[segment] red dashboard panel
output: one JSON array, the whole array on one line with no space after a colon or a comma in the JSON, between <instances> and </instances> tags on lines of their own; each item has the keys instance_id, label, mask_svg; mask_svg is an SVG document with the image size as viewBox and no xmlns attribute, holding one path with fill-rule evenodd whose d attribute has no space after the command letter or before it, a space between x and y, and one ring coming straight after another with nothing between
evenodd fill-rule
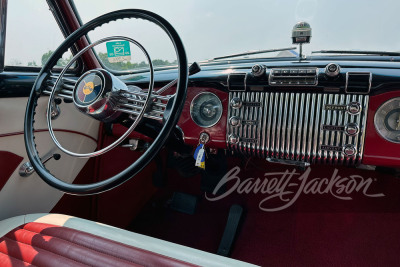
<instances>
[{"instance_id":1,"label":"red dashboard panel","mask_svg":"<svg viewBox=\"0 0 400 267\"><path fill-rule=\"evenodd\" d=\"M188 90L187 97L183 111L180 119L178 125L182 130L184 134L184 139L186 144L195 146L199 144L199 138L200 134L204 132L209 134L211 140L206 144L210 147L215 148L226 148L226 131L227 115L229 96L228 94L215 89L209 88L205 88L189 87ZM190 114L190 106L193 98L201 92L209 92L213 93L219 97L222 103L223 109L223 113L219 121L214 126L207 128L203 128L199 126L191 119Z\"/></svg>"},{"instance_id":2,"label":"red dashboard panel","mask_svg":"<svg viewBox=\"0 0 400 267\"><path fill-rule=\"evenodd\" d=\"M195 146L199 144L199 137L201 133L205 132L209 134L210 140L207 144L208 147L215 148L219 148L223 149L226 148L226 133L227 113L229 97L228 93L223 92L217 89L209 88L189 87L185 104L178 125L182 130L185 143L189 145ZM223 112L221 118L214 126L207 128L203 128L199 126L191 119L190 112L190 106L192 101L195 96L203 92L212 92L220 98L223 108ZM113 134L116 136L121 136L127 129L121 125L115 124L113 128ZM152 139L137 132L133 132L130 136L130 138L140 139L150 143ZM164 93L164 95L173 94L176 88L171 88Z\"/></svg>"},{"instance_id":3,"label":"red dashboard panel","mask_svg":"<svg viewBox=\"0 0 400 267\"><path fill-rule=\"evenodd\" d=\"M363 164L372 165L395 167L400 167L400 144L393 143L386 140L378 134L375 128L374 123L374 117L377 110L383 103L392 98L400 96L400 92L390 92L370 97L365 141L364 148Z\"/></svg>"},{"instance_id":4,"label":"red dashboard panel","mask_svg":"<svg viewBox=\"0 0 400 267\"><path fill-rule=\"evenodd\" d=\"M199 141L199 137L202 132L208 133L210 137L208 147L215 148L226 149L226 128L229 97L228 93L215 89L211 88L189 87L185 104L178 125L183 131L185 143L194 146L198 145ZM365 139L364 148L364 154L362 163L368 165L386 166L393 167L400 167L400 144L390 142L381 137L377 132L374 125L374 117L377 110L383 103L392 98L396 97L400 97L400 92L390 92L370 97ZM220 120L214 126L207 128L203 128L197 125L192 119L190 115L190 106L193 98L201 92L209 92L213 93L219 97L222 103L224 111ZM134 132L131 137L149 141L149 138ZM117 135L123 134L117 126L113 133ZM172 88L164 93L167 95L174 93L175 88Z\"/></svg>"}]
</instances>

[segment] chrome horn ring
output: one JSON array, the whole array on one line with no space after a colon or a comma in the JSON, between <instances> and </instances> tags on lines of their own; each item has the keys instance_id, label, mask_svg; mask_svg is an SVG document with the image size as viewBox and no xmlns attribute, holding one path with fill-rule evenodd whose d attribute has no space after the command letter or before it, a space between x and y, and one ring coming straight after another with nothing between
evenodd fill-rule
<instances>
[{"instance_id":1,"label":"chrome horn ring","mask_svg":"<svg viewBox=\"0 0 400 267\"><path fill-rule=\"evenodd\" d=\"M151 97L154 87L154 71L150 56L144 47L140 43L133 39L122 36L113 36L101 39L87 46L74 56L70 61L63 69L57 79L51 91L48 102L46 114L47 124L51 138L55 144L60 150L69 155L80 158L89 158L101 155L113 149L125 140L129 136L139 123L143 117L152 100ZM106 147L96 151L88 153L76 153L64 148L57 139L54 133L51 122L51 108L55 95L57 87L66 72L75 61L84 53L95 46L110 40L124 40L132 43L139 47L146 57L149 65L150 75L149 87L144 105L135 119L132 124L124 134L111 144ZM73 93L73 100L76 107L82 112L99 120L106 119L109 117L103 118L108 115L110 116L117 115L117 111L113 109L113 97L121 90L126 89L126 85L105 70L101 69L94 69L83 74L76 83ZM76 98L78 88L85 77L90 75L94 75L93 81L97 76L102 82L101 88L94 99L86 103L78 100ZM105 92L104 83L107 72L110 76L111 81L118 86L115 87L112 85L108 92ZM111 109L107 108L111 105Z\"/></svg>"}]
</instances>

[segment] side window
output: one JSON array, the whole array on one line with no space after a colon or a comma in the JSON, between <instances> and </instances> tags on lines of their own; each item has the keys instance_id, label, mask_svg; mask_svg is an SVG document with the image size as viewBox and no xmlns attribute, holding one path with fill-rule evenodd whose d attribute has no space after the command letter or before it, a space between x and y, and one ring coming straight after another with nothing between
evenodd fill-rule
<instances>
[{"instance_id":1,"label":"side window","mask_svg":"<svg viewBox=\"0 0 400 267\"><path fill-rule=\"evenodd\" d=\"M60 45L64 38L45 0L12 0L8 1L7 10L6 38L5 49L5 60L4 62L6 67L42 67L56 48ZM61 67L65 65L72 56L70 52L64 54L63 58L59 60L57 65Z\"/></svg>"}]
</instances>

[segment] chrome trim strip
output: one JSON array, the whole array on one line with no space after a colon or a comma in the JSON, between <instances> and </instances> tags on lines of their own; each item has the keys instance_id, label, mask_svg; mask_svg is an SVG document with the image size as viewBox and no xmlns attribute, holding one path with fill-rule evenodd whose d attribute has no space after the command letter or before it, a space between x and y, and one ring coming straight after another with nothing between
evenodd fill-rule
<instances>
[{"instance_id":1,"label":"chrome trim strip","mask_svg":"<svg viewBox=\"0 0 400 267\"><path fill-rule=\"evenodd\" d=\"M256 156L282 162L294 161L314 164L318 163L331 165L335 164L357 165L361 163L363 152L363 145L365 134L366 117L368 109L368 96L362 95L354 95L319 93L271 92L230 92L229 99L236 97L244 101L259 101L262 106L243 106L238 109L228 108L227 139L232 134L237 135L240 139L239 144L230 144L227 140L228 148L233 151L249 156ZM322 125L343 126L349 123L357 123L361 129L355 137L348 136L344 131L328 131L323 129ZM341 110L325 110L324 105L346 105L352 102L359 102L362 108L361 114L351 115ZM340 147L353 146L358 149L355 156L347 156L341 151L321 150L321 146L328 147ZM229 118L233 116L238 116L242 121L256 121L256 123L249 124L243 123L235 127L229 126Z\"/></svg>"},{"instance_id":2,"label":"chrome trim strip","mask_svg":"<svg viewBox=\"0 0 400 267\"><path fill-rule=\"evenodd\" d=\"M299 100L299 94L295 94L295 107L294 111L293 128L292 134L291 153L291 160L294 160L297 153L296 148L296 138L298 129L297 125L298 123L298 113L300 101Z\"/></svg>"},{"instance_id":3,"label":"chrome trim strip","mask_svg":"<svg viewBox=\"0 0 400 267\"><path fill-rule=\"evenodd\" d=\"M319 68L313 68L307 67L309 68L276 68L270 69L268 77L268 85L273 86L303 86L301 87L308 86L317 86L318 84L318 80ZM289 70L294 69L309 69L317 71L315 75L308 75L300 76L302 75L297 76L283 75L277 76L273 75L274 70L279 70L277 69L281 70L285 70L285 69ZM300 78L298 79L307 78L314 78L314 83L312 84L304 84L306 83L300 84L302 83L294 84L280 84L272 83L275 81L270 81L274 78L272 77L281 77L288 78L286 77L295 78Z\"/></svg>"}]
</instances>

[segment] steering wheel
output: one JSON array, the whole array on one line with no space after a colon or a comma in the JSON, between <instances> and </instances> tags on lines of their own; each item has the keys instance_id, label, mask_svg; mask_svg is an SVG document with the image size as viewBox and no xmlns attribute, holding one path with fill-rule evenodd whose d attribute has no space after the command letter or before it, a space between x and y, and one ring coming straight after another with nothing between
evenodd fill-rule
<instances>
[{"instance_id":1,"label":"steering wheel","mask_svg":"<svg viewBox=\"0 0 400 267\"><path fill-rule=\"evenodd\" d=\"M84 195L97 194L119 186L137 174L150 162L163 146L177 123L182 111L186 97L188 78L188 63L183 44L178 34L171 24L158 15L148 11L136 9L126 9L105 14L90 21L78 29L65 39L63 43L58 47L41 70L35 82L27 104L24 122L24 137L27 154L32 166L39 176L49 185L64 192L77 195ZM51 71L63 54L67 51L81 38L89 32L102 25L118 19L131 19L133 18L146 20L156 24L168 35L174 46L177 57L178 67L178 77L176 93L169 101L168 105L169 109L168 116L164 115L162 129L149 147L137 160L124 170L112 177L95 183L87 184L72 184L64 182L51 174L42 163L36 148L34 133L35 111L39 97L43 92L47 80L50 76ZM49 98L47 110L47 123L51 137L58 148L72 156L84 158L98 156L112 149L122 142L134 129L139 123L153 100L153 69L150 58L146 50L135 40L125 37L118 36L105 38L89 45L76 54L61 72L53 88ZM117 140L107 147L91 153L79 154L64 149L55 137L51 125L51 108L56 92L57 85L66 71L79 56L100 43L116 39L126 40L138 46L145 55L148 61L150 70L150 78L149 89L146 94L141 93L141 100L143 104L128 130ZM105 69L93 69L83 74L76 83L72 96L74 105L82 112L91 117L103 122L109 122L114 120L122 113L115 101L124 99L129 91L128 87L119 79ZM88 101L79 97L83 90L88 90L96 94Z\"/></svg>"}]
</instances>

